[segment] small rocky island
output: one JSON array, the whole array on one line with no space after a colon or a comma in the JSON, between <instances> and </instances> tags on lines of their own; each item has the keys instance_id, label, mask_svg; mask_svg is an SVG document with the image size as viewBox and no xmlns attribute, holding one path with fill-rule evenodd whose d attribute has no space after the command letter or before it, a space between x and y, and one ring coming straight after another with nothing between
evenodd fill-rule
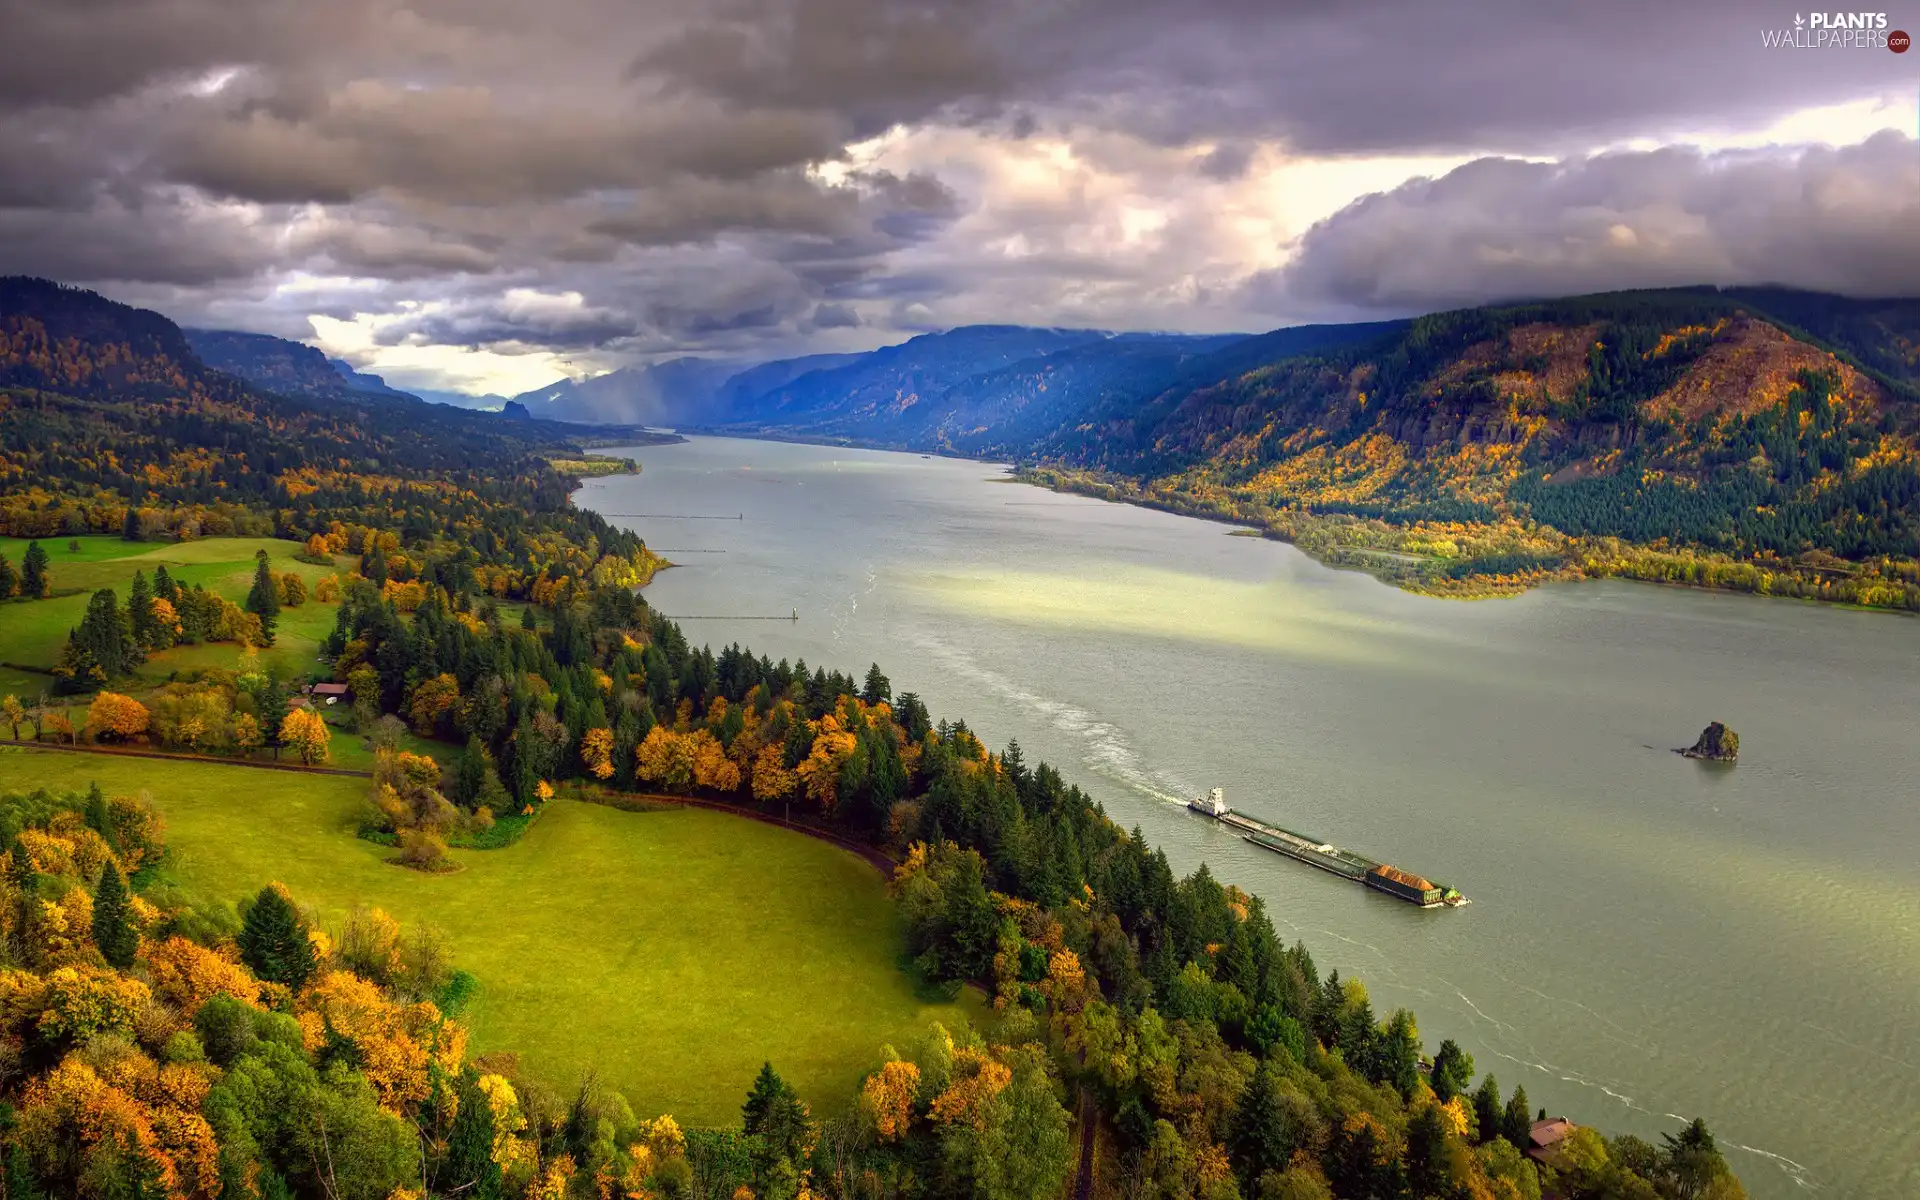
<instances>
[{"instance_id":1,"label":"small rocky island","mask_svg":"<svg viewBox=\"0 0 1920 1200\"><path fill-rule=\"evenodd\" d=\"M1731 763L1736 762L1739 749L1739 739L1737 734L1721 722L1716 721L1709 724L1693 746L1675 751L1683 756L1696 759Z\"/></svg>"}]
</instances>

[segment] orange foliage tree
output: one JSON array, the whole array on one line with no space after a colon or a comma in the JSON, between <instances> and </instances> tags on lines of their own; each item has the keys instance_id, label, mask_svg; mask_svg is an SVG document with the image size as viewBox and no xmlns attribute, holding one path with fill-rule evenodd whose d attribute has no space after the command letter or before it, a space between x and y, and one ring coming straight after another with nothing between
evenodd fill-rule
<instances>
[{"instance_id":1,"label":"orange foliage tree","mask_svg":"<svg viewBox=\"0 0 1920 1200\"><path fill-rule=\"evenodd\" d=\"M129 696L103 691L95 697L89 708L86 725L88 731L93 737L121 741L126 741L145 734L150 725L150 714L146 707Z\"/></svg>"}]
</instances>

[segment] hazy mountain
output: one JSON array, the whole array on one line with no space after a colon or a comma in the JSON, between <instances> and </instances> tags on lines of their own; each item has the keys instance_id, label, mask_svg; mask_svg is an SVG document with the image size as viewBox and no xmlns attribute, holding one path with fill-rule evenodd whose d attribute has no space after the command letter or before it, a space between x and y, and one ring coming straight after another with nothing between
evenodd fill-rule
<instances>
[{"instance_id":1,"label":"hazy mountain","mask_svg":"<svg viewBox=\"0 0 1920 1200\"><path fill-rule=\"evenodd\" d=\"M566 380L515 396L537 418L585 423L614 424L674 425L700 419L710 407L720 388L749 364L736 360L686 357L646 366L624 368L583 380Z\"/></svg>"}]
</instances>

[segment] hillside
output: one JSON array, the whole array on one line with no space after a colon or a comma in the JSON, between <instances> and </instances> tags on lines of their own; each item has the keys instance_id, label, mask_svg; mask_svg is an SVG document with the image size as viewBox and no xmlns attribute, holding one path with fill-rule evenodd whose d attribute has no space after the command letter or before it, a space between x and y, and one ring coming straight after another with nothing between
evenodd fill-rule
<instances>
[{"instance_id":1,"label":"hillside","mask_svg":"<svg viewBox=\"0 0 1920 1200\"><path fill-rule=\"evenodd\" d=\"M844 437L881 444L911 444L910 433L938 424L938 417L929 418L930 407L948 390L979 375L1083 345L1106 342L1111 335L1098 331L1045 329L1014 326L974 326L918 336L903 343L878 349L832 369L811 371L759 395L738 400L729 412L716 414L706 423L742 432L792 436Z\"/></svg>"},{"instance_id":2,"label":"hillside","mask_svg":"<svg viewBox=\"0 0 1920 1200\"><path fill-rule=\"evenodd\" d=\"M0 278L0 536L43 537L138 530L148 540L224 534L306 536L342 523L397 532L403 545L463 544L529 578L556 562L569 544L583 553L643 555L638 539L570 505L571 479L553 464L577 463L583 455L567 427L427 404L412 398L284 387L266 391L204 363L179 327L157 314L42 280ZM312 366L332 372L318 351L286 358L287 370L313 384Z\"/></svg>"},{"instance_id":3,"label":"hillside","mask_svg":"<svg viewBox=\"0 0 1920 1200\"><path fill-rule=\"evenodd\" d=\"M1437 314L1347 349L1287 354L1240 373L1182 383L1134 409L1119 409L1038 440L1046 480L1250 522L1332 558L1435 592L1503 591L1557 575L1622 574L1920 609L1919 403L1911 331L1920 323L1920 303L1681 289Z\"/></svg>"},{"instance_id":4,"label":"hillside","mask_svg":"<svg viewBox=\"0 0 1920 1200\"><path fill-rule=\"evenodd\" d=\"M205 365L234 376L263 389L289 395L338 397L357 392L410 400L418 398L390 387L379 376L358 373L344 361L327 358L320 350L302 343L269 335L239 331L188 328L182 331L191 350Z\"/></svg>"}]
</instances>

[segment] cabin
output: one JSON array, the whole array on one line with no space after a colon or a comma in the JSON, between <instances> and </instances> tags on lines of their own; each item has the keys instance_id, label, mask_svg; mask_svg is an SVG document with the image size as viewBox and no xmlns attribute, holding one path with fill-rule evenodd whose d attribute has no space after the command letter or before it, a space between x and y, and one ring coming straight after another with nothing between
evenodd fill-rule
<instances>
[{"instance_id":1,"label":"cabin","mask_svg":"<svg viewBox=\"0 0 1920 1200\"><path fill-rule=\"evenodd\" d=\"M1364 879L1367 886L1423 906L1439 905L1443 898L1442 890L1430 881L1424 878L1382 863L1368 871Z\"/></svg>"},{"instance_id":2,"label":"cabin","mask_svg":"<svg viewBox=\"0 0 1920 1200\"><path fill-rule=\"evenodd\" d=\"M1529 1144L1526 1150L1528 1156L1538 1162L1549 1164L1553 1151L1578 1127L1565 1117L1551 1117L1532 1123L1529 1134Z\"/></svg>"},{"instance_id":3,"label":"cabin","mask_svg":"<svg viewBox=\"0 0 1920 1200\"><path fill-rule=\"evenodd\" d=\"M331 705L350 696L347 684L329 682L312 685L308 690L316 704Z\"/></svg>"}]
</instances>

